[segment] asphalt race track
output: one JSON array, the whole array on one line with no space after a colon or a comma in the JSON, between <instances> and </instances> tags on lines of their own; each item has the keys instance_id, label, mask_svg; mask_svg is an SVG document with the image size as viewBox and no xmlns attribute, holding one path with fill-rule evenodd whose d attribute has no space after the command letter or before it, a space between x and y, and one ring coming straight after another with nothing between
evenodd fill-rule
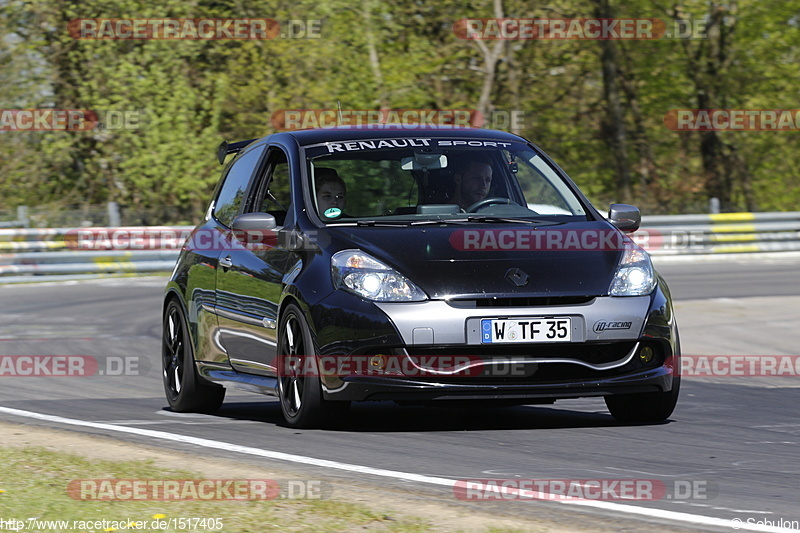
<instances>
[{"instance_id":1,"label":"asphalt race track","mask_svg":"<svg viewBox=\"0 0 800 533\"><path fill-rule=\"evenodd\" d=\"M631 532L634 522L659 530L732 531L724 525L737 517L748 531L747 520L800 520L797 480L800 472L800 377L684 379L679 404L669 423L639 426L618 424L609 416L601 399L566 400L552 405L471 411L402 407L381 403L355 404L345 425L336 430L297 431L282 426L279 407L273 398L230 391L219 415L182 415L166 411L160 376L160 308L164 278L138 278L52 284L1 286L0 355L87 355L100 361L102 374L89 377L0 377L0 420L74 430L215 457L229 457L252 463L279 462L301 473L323 475L337 483L372 483L414 491L415 496L455 500L447 480L496 478L527 479L660 479L668 494L656 501L611 503L595 506L542 502L461 502L467 510L470 506L507 515L556 517L566 509L590 526L594 520L622 524ZM685 354L798 354L796 336L800 322L800 271L796 259L736 262L656 263L673 290ZM13 410L50 416L38 420ZM127 377L120 362L135 363ZM94 426L75 426L74 420L93 422Z\"/></svg>"}]
</instances>

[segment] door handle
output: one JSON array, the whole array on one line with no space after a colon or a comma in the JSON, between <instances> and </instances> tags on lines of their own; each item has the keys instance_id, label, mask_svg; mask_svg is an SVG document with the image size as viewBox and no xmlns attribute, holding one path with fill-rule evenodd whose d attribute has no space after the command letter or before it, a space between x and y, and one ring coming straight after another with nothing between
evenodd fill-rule
<instances>
[{"instance_id":1,"label":"door handle","mask_svg":"<svg viewBox=\"0 0 800 533\"><path fill-rule=\"evenodd\" d=\"M228 268L232 267L232 261L230 256L227 256L227 257L219 259L218 264L223 268Z\"/></svg>"}]
</instances>

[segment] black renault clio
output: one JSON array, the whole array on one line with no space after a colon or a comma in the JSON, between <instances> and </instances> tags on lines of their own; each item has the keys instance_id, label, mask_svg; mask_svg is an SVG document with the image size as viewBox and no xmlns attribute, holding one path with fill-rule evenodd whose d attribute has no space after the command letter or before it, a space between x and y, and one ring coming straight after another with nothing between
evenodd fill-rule
<instances>
[{"instance_id":1,"label":"black renault clio","mask_svg":"<svg viewBox=\"0 0 800 533\"><path fill-rule=\"evenodd\" d=\"M163 310L163 377L167 398L173 410L212 412L220 407L227 386L278 396L288 426L311 427L344 415L352 401L391 400L402 403L449 402L466 405L553 403L557 399L603 396L611 415L624 422L658 422L672 415L679 392L679 337L668 288L651 264L648 254L627 237L641 222L637 208L613 203L606 218L593 207L561 168L536 146L516 135L484 129L382 126L280 132L260 139L220 145L218 159L227 164L204 218L185 243L166 289Z\"/></svg>"}]
</instances>

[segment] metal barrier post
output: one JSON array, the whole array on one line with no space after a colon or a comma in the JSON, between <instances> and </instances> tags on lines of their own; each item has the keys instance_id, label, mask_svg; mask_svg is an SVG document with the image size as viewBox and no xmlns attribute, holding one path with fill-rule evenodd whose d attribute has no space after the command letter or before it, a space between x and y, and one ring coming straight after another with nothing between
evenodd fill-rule
<instances>
[{"instance_id":1,"label":"metal barrier post","mask_svg":"<svg viewBox=\"0 0 800 533\"><path fill-rule=\"evenodd\" d=\"M24 228L30 227L30 222L28 216L28 206L21 205L17 207L17 223Z\"/></svg>"},{"instance_id":2,"label":"metal barrier post","mask_svg":"<svg viewBox=\"0 0 800 533\"><path fill-rule=\"evenodd\" d=\"M108 227L116 227L121 226L121 219L119 207L118 203L113 201L107 203L108 221Z\"/></svg>"}]
</instances>

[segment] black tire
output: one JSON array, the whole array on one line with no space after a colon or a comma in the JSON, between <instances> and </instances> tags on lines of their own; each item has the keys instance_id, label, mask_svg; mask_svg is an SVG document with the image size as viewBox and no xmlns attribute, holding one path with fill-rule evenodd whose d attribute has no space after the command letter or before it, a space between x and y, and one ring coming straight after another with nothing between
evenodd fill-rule
<instances>
[{"instance_id":1,"label":"black tire","mask_svg":"<svg viewBox=\"0 0 800 533\"><path fill-rule=\"evenodd\" d=\"M226 390L219 386L205 383L197 374L195 364L192 345L188 330L188 324L181 307L175 300L171 300L167 305L164 315L162 341L162 373L165 392L170 408L177 412L189 412L212 413L219 409L223 402Z\"/></svg>"},{"instance_id":2,"label":"black tire","mask_svg":"<svg viewBox=\"0 0 800 533\"><path fill-rule=\"evenodd\" d=\"M278 385L281 408L286 424L293 428L312 428L338 423L349 407L349 402L324 400L319 373L306 371L310 368L318 369L316 362L316 352L309 328L301 310L295 304L289 304L281 315L278 336L278 357L287 356L304 360L315 358L311 363L298 365L301 370L284 368L279 371Z\"/></svg>"},{"instance_id":3,"label":"black tire","mask_svg":"<svg viewBox=\"0 0 800 533\"><path fill-rule=\"evenodd\" d=\"M628 423L656 423L668 419L673 412L677 402L680 388L680 376L675 376L673 380L672 390L667 392L659 392L605 396L605 403L611 415L618 421Z\"/></svg>"}]
</instances>

